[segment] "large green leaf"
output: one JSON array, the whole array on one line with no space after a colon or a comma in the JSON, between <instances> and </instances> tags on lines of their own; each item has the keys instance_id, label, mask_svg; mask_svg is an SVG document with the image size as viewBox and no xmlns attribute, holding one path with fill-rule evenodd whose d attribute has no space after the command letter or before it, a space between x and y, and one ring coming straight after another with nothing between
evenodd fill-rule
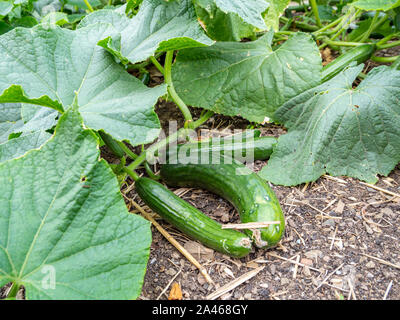
<instances>
[{"instance_id":1,"label":"large green leaf","mask_svg":"<svg viewBox=\"0 0 400 320\"><path fill-rule=\"evenodd\" d=\"M141 217L129 214L119 190L117 179L107 163L99 158L98 141L92 131L83 129L82 119L77 111L70 109L60 118L54 137L39 150L31 150L24 157L0 163L0 286L10 281L26 286L26 299L135 299L140 293L146 268L151 240L150 224Z\"/></svg>"},{"instance_id":2,"label":"large green leaf","mask_svg":"<svg viewBox=\"0 0 400 320\"><path fill-rule=\"evenodd\" d=\"M255 28L251 25L244 22L237 14L229 12L227 14L218 8L213 0L204 0L195 2L196 13L200 22L205 29L208 35L213 39L219 41L240 41L243 37L248 37L254 34Z\"/></svg>"},{"instance_id":3,"label":"large green leaf","mask_svg":"<svg viewBox=\"0 0 400 320\"><path fill-rule=\"evenodd\" d=\"M13 3L10 1L0 1L0 17L6 16L6 15L12 11L13 7Z\"/></svg>"},{"instance_id":4,"label":"large green leaf","mask_svg":"<svg viewBox=\"0 0 400 320\"><path fill-rule=\"evenodd\" d=\"M274 52L271 47L272 33L268 33L257 41L241 43L233 42L222 42L206 48L196 48L183 50L178 54L176 62L173 67L173 80L178 93L187 104L207 109L230 116L239 115L251 121L262 122L267 117L272 117L275 110L283 103L292 97L320 83L321 59L319 50L309 34L299 33L292 37Z\"/></svg>"},{"instance_id":5,"label":"large green leaf","mask_svg":"<svg viewBox=\"0 0 400 320\"><path fill-rule=\"evenodd\" d=\"M261 15L268 7L267 1L263 0L245 0L247 1L239 0L212 0L218 8L222 11L226 13L233 13L237 15L247 23L252 25L260 29L265 29L266 26ZM194 0L194 2L204 8L210 5L211 0Z\"/></svg>"},{"instance_id":6,"label":"large green leaf","mask_svg":"<svg viewBox=\"0 0 400 320\"><path fill-rule=\"evenodd\" d=\"M358 8L365 10L384 10L384 11L392 9L396 7L400 6L400 0L358 0L351 4Z\"/></svg>"},{"instance_id":7,"label":"large green leaf","mask_svg":"<svg viewBox=\"0 0 400 320\"><path fill-rule=\"evenodd\" d=\"M328 173L337 176L341 175L354 177L372 183L377 181L377 174L387 175L396 165L400 160L400 72L384 66L373 69L366 78L356 89L351 88L354 81L364 66L350 68L329 81L294 98L283 105L276 113L275 117L285 124L289 132L279 138L278 143L268 164L261 172L261 176L276 184L285 185L295 185L316 180L324 173Z\"/></svg>"},{"instance_id":8,"label":"large green leaf","mask_svg":"<svg viewBox=\"0 0 400 320\"><path fill-rule=\"evenodd\" d=\"M39 147L49 138L44 131L53 127L56 123L56 117L58 116L58 112L52 109L31 105L16 103L15 104L8 103L4 104L0 104L0 162L6 159L10 159L21 155L30 149ZM22 137L8 141L10 136L22 134Z\"/></svg>"},{"instance_id":9,"label":"large green leaf","mask_svg":"<svg viewBox=\"0 0 400 320\"><path fill-rule=\"evenodd\" d=\"M271 27L276 31L280 30L279 29L279 17L284 13L285 9L289 6L290 0L268 0L266 1L270 4L266 15L264 19L268 28Z\"/></svg>"},{"instance_id":10,"label":"large green leaf","mask_svg":"<svg viewBox=\"0 0 400 320\"><path fill-rule=\"evenodd\" d=\"M140 81L126 72L107 52L97 45L98 41L117 32L110 24L98 23L74 31L57 27L38 26L31 29L17 28L5 34L0 37L0 102L23 102L50 107L61 112L77 98L85 125L96 130L103 129L119 140L128 140L134 145L150 142L157 138L160 128L159 121L153 107L159 97L165 94L166 90L165 86L150 88L143 85Z\"/></svg>"},{"instance_id":11,"label":"large green leaf","mask_svg":"<svg viewBox=\"0 0 400 320\"><path fill-rule=\"evenodd\" d=\"M171 1L157 0L145 0L141 5L138 14L130 20L125 14L115 11L106 9L97 11L84 18L80 24L80 27L100 22L108 22L121 32L113 37L111 35L98 43L123 61L129 61L133 63L139 62L145 60L151 56L157 51L178 50L186 48L210 45L214 42L206 36L203 30L197 21L195 11L193 5L190 0Z\"/></svg>"},{"instance_id":12,"label":"large green leaf","mask_svg":"<svg viewBox=\"0 0 400 320\"><path fill-rule=\"evenodd\" d=\"M44 144L50 137L51 135L44 131L37 131L32 133L31 133L12 139L0 144L0 163L4 161L16 158L21 156L25 154L29 150L38 148Z\"/></svg>"},{"instance_id":13,"label":"large green leaf","mask_svg":"<svg viewBox=\"0 0 400 320\"><path fill-rule=\"evenodd\" d=\"M87 5L85 4L84 0L66 0L65 2L71 5L76 6L79 8L83 9L87 9ZM88 0L88 1L92 7L96 7L102 4L100 0Z\"/></svg>"},{"instance_id":14,"label":"large green leaf","mask_svg":"<svg viewBox=\"0 0 400 320\"><path fill-rule=\"evenodd\" d=\"M60 115L58 112L52 109L28 104L22 104L21 111L22 120L24 121L24 124L22 132L31 132L41 130L46 130L50 129L55 126L57 122L56 118Z\"/></svg>"},{"instance_id":15,"label":"large green leaf","mask_svg":"<svg viewBox=\"0 0 400 320\"><path fill-rule=\"evenodd\" d=\"M16 121L21 120L21 104L17 103L10 103L8 104L0 104L0 124L1 122L12 121Z\"/></svg>"},{"instance_id":16,"label":"large green leaf","mask_svg":"<svg viewBox=\"0 0 400 320\"><path fill-rule=\"evenodd\" d=\"M0 122L0 143L2 143L6 142L9 138L10 135L16 133L21 132L21 130L20 130L23 126L24 125L22 120L17 120L16 122L12 121Z\"/></svg>"}]
</instances>

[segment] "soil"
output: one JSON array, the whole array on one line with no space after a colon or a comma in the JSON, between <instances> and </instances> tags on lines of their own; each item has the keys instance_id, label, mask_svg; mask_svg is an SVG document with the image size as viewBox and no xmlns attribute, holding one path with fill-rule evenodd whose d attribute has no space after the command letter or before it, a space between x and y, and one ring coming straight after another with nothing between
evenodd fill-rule
<instances>
[{"instance_id":1,"label":"soil","mask_svg":"<svg viewBox=\"0 0 400 320\"><path fill-rule=\"evenodd\" d=\"M205 267L215 284L209 284L193 265L152 226L153 238L147 271L140 300L168 299L173 283L180 288L184 299L205 299L211 293L248 272L263 267L256 275L218 298L233 300L311 300L358 299L363 300L400 299L400 198L375 189L353 178L323 176L314 183L292 187L272 186L279 200L286 217L286 229L284 237L277 247L267 250L255 249L245 258L235 259L201 246L155 215L158 222ZM220 223L239 223L238 214L228 202L204 190L182 188L174 191L181 197ZM242 118L216 115L204 125L204 129L244 129L251 124ZM180 127L184 123L181 114L173 103L160 100L156 108L163 128L167 128L169 120L177 120ZM381 177L376 186L400 195L400 166L387 177ZM133 199L146 208L135 192L133 182L129 178L121 190L127 200ZM286 132L284 128L269 124L261 125L262 135L278 136ZM162 81L162 77L155 68L151 68L151 87ZM116 162L104 146L101 153L109 162ZM258 171L267 161L256 161L254 170ZM366 71L377 65L368 61ZM8 289L7 286L0 290L0 299ZM192 109L196 118L201 110ZM396 48L396 54L400 53L400 48Z\"/></svg>"}]
</instances>

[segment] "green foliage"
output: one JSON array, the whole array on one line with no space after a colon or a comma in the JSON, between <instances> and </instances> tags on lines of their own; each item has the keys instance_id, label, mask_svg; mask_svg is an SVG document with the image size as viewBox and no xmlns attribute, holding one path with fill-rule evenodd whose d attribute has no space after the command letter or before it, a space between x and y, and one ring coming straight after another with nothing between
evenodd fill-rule
<instances>
[{"instance_id":1,"label":"green foliage","mask_svg":"<svg viewBox=\"0 0 400 320\"><path fill-rule=\"evenodd\" d=\"M108 165L104 160L99 161L98 141L90 130L85 130L78 111L70 109L60 119L54 137L40 149L31 151L23 157L0 163L0 205L2 209L0 217L0 287L9 281L25 286L27 299L134 299L139 295L146 267L151 239L150 224L142 218L128 213L116 179Z\"/></svg>"},{"instance_id":2,"label":"green foliage","mask_svg":"<svg viewBox=\"0 0 400 320\"><path fill-rule=\"evenodd\" d=\"M158 51L179 50L185 48L208 45L212 44L212 40L207 37L197 21L194 8L190 0L175 1L169 2L162 0L144 0L137 15L130 19L123 14L113 10L100 10L88 16L81 22L80 26L84 26L101 22L110 22L119 32L114 36L104 37L99 43L102 47L109 51L122 61L134 63L144 61Z\"/></svg>"},{"instance_id":3,"label":"green foliage","mask_svg":"<svg viewBox=\"0 0 400 320\"><path fill-rule=\"evenodd\" d=\"M239 115L251 121L263 122L266 117L272 117L276 109L286 100L318 84L320 80L321 61L318 49L310 36L302 33L296 34L275 51L271 48L272 32L255 41L251 42L237 43L233 42L217 43L211 47L188 49L180 51L173 69L173 79L178 93L187 104L203 108L227 115Z\"/></svg>"},{"instance_id":4,"label":"green foliage","mask_svg":"<svg viewBox=\"0 0 400 320\"><path fill-rule=\"evenodd\" d=\"M254 27L246 22L235 13L230 12L226 13L217 7L214 1L210 0L206 1L204 0L195 2L196 13L207 33L212 39L220 41L239 41L245 37L249 37L254 35Z\"/></svg>"},{"instance_id":5,"label":"green foliage","mask_svg":"<svg viewBox=\"0 0 400 320\"><path fill-rule=\"evenodd\" d=\"M365 10L382 10L386 11L400 6L400 1L398 0L357 0L352 4L356 7Z\"/></svg>"},{"instance_id":6,"label":"green foliage","mask_svg":"<svg viewBox=\"0 0 400 320\"><path fill-rule=\"evenodd\" d=\"M387 175L400 162L400 107L398 98L400 94L400 71L394 70L384 66L372 70L367 77L355 90L351 85L363 68L359 66L350 68L329 81L315 88L309 90L293 98L284 104L276 111L275 115L289 130L288 134L281 136L268 164L261 172L261 176L274 183L289 186L314 181L322 175L327 173L337 176L343 175L357 178L372 183L377 181L377 174Z\"/></svg>"},{"instance_id":7,"label":"green foliage","mask_svg":"<svg viewBox=\"0 0 400 320\"><path fill-rule=\"evenodd\" d=\"M86 126L98 130L103 129L119 140L128 140L134 145L152 142L158 135L160 128L157 116L152 109L159 96L165 95L166 89L164 85L151 89L143 85L141 81L126 73L96 42L116 32L109 24L99 23L72 31L56 27L48 28L44 26L38 26L31 29L16 29L3 35L0 45L0 102L25 102L49 107L61 112L76 99L80 107L80 111Z\"/></svg>"},{"instance_id":8,"label":"green foliage","mask_svg":"<svg viewBox=\"0 0 400 320\"><path fill-rule=\"evenodd\" d=\"M268 28L273 28L273 30L278 31L279 29L279 18L288 6L290 2L290 0L268 0L269 6L266 14L264 19Z\"/></svg>"},{"instance_id":9,"label":"green foliage","mask_svg":"<svg viewBox=\"0 0 400 320\"><path fill-rule=\"evenodd\" d=\"M266 26L262 18L262 13L268 8L269 4L264 0L249 0L245 1L237 0L193 0L194 3L210 12L216 7L221 11L227 14L230 13L234 14L241 18L244 22L260 29L264 29Z\"/></svg>"}]
</instances>

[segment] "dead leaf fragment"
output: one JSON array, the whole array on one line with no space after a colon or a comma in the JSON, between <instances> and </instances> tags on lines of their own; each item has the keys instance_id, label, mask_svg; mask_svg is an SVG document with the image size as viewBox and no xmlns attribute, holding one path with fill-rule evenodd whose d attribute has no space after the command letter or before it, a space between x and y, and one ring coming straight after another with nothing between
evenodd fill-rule
<instances>
[{"instance_id":1,"label":"dead leaf fragment","mask_svg":"<svg viewBox=\"0 0 400 320\"><path fill-rule=\"evenodd\" d=\"M199 243L195 241L189 241L184 244L184 248L192 255L198 259L203 259L207 261L215 259L214 258L214 250L207 248Z\"/></svg>"},{"instance_id":2,"label":"dead leaf fragment","mask_svg":"<svg viewBox=\"0 0 400 320\"><path fill-rule=\"evenodd\" d=\"M337 205L335 209L334 210L336 213L341 214L342 214L345 206L345 204L340 200Z\"/></svg>"},{"instance_id":3,"label":"dead leaf fragment","mask_svg":"<svg viewBox=\"0 0 400 320\"><path fill-rule=\"evenodd\" d=\"M182 300L182 298L183 298L181 289L179 283L175 282L174 282L171 289L168 299L169 300Z\"/></svg>"}]
</instances>

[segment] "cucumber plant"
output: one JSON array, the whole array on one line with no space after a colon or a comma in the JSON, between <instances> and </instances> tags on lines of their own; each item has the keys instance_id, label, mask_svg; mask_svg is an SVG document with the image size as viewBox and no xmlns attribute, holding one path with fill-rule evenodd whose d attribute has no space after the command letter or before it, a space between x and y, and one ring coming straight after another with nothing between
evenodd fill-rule
<instances>
[{"instance_id":1,"label":"cucumber plant","mask_svg":"<svg viewBox=\"0 0 400 320\"><path fill-rule=\"evenodd\" d=\"M27 299L135 299L140 294L151 243L150 224L142 218L129 213L119 189L119 182L129 176L136 181L138 192L147 204L185 232L218 250L240 258L250 252L247 235L261 248L275 244L283 234L283 215L267 182L289 186L317 180L323 174L344 175L375 183L378 175L388 175L400 161L400 83L399 58L396 53L389 57L380 53L400 46L400 2L396 0L316 0L289 6L289 0L142 0L46 0L0 1L0 287L12 281L11 300L23 284ZM185 183L184 175L167 175L180 165L164 164L163 175L154 174L149 164L179 139L186 139L217 113L227 116L240 116L258 127L271 121L289 130L278 138L255 137L251 148L243 150L246 144L225 141L217 146L192 141L177 150L197 150L198 154L224 153L253 154L253 159L271 158L257 175L235 176L231 171L242 164L197 166L198 186L211 190L230 200L237 208L243 221L278 220L282 223L260 231L259 235L222 230L220 225L172 194L155 179L179 186ZM159 99L167 99L175 103L184 117L184 127L157 141L162 127L154 107ZM227 170L229 178L215 186L203 171L215 172L218 168ZM113 152L119 162L110 164L100 158L99 146L104 144ZM164 82L155 86L149 80L149 67L153 64L162 75ZM320 51L329 48L339 57L326 66L322 63ZM271 209L260 212L253 208L258 196L270 199L264 205ZM362 64L368 59L382 65L370 71ZM239 192L232 186L251 182L254 187ZM195 118L189 106L203 109L199 117ZM190 212L188 225L182 222L182 212ZM150 179L138 175L138 168L143 168ZM174 203L177 207L172 210L165 203Z\"/></svg>"}]
</instances>

